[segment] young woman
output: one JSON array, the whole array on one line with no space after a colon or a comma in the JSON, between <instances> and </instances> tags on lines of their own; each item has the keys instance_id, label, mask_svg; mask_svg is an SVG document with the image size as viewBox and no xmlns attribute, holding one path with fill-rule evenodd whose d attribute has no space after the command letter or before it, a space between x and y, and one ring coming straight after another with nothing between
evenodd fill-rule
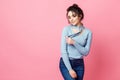
<instances>
[{"instance_id":1,"label":"young woman","mask_svg":"<svg viewBox=\"0 0 120 80\"><path fill-rule=\"evenodd\" d=\"M88 55L88 54L90 50L91 41L92 37L92 32L81 23L83 22L81 22L84 17L84 14L82 10L77 4L73 4L73 5L67 8L67 12L66 16L70 25L65 27L64 28L62 32L61 47L61 55L59 67L62 75L64 79L65 80L83 80L84 72L84 59L83 61L84 56Z\"/></svg>"}]
</instances>

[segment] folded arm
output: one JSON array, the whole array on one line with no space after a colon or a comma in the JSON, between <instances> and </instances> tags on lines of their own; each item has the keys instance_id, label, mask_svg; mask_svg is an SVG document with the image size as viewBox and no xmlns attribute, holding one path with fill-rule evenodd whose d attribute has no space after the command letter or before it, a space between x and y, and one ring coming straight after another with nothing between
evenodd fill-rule
<instances>
[{"instance_id":1,"label":"folded arm","mask_svg":"<svg viewBox=\"0 0 120 80\"><path fill-rule=\"evenodd\" d=\"M74 44L73 44L79 52L83 55L87 55L89 53L91 44L92 37L92 33L90 31L87 36L87 40L85 46L83 46L76 41L74 41Z\"/></svg>"}]
</instances>

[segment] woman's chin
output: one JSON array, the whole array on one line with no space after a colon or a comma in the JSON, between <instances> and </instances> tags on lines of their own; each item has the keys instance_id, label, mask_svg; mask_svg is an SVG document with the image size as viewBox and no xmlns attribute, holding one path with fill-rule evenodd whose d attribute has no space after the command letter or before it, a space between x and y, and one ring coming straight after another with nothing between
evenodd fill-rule
<instances>
[{"instance_id":1,"label":"woman's chin","mask_svg":"<svg viewBox=\"0 0 120 80\"><path fill-rule=\"evenodd\" d=\"M76 24L72 24L70 25L76 26Z\"/></svg>"},{"instance_id":2,"label":"woman's chin","mask_svg":"<svg viewBox=\"0 0 120 80\"><path fill-rule=\"evenodd\" d=\"M73 23L71 23L71 25L76 25Z\"/></svg>"}]
</instances>

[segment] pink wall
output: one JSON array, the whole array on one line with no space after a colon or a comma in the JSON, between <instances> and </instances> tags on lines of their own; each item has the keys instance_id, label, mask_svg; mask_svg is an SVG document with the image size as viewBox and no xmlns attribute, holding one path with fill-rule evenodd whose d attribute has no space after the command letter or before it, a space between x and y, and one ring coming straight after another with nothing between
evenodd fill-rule
<instances>
[{"instance_id":1,"label":"pink wall","mask_svg":"<svg viewBox=\"0 0 120 80\"><path fill-rule=\"evenodd\" d=\"M66 14L66 8L74 3L74 2L79 4L79 6L83 9L85 14L84 25L91 29L93 32L93 40L90 53L85 59L85 75L84 80L120 80L120 47L119 49L120 43L120 32L119 34L120 26L120 9L119 11L120 4L119 6L120 1L118 0L51 0L53 1L47 0L42 0L44 1L38 0L0 0L0 80L62 80L62 77L59 71L58 64L59 64L60 50L60 45L61 31L65 25L68 25L67 22L65 14Z\"/></svg>"}]
</instances>

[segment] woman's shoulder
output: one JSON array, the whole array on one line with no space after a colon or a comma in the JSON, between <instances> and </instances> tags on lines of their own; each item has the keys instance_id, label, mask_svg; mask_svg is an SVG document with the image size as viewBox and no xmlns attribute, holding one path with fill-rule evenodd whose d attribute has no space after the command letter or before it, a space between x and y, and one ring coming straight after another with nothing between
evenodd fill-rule
<instances>
[{"instance_id":1,"label":"woman's shoulder","mask_svg":"<svg viewBox=\"0 0 120 80\"><path fill-rule=\"evenodd\" d=\"M71 25L66 25L68 26L64 26L63 29L63 30L68 31L69 30Z\"/></svg>"},{"instance_id":2,"label":"woman's shoulder","mask_svg":"<svg viewBox=\"0 0 120 80\"><path fill-rule=\"evenodd\" d=\"M85 31L89 33L92 33L91 29L90 29L86 27L85 26Z\"/></svg>"}]
</instances>

